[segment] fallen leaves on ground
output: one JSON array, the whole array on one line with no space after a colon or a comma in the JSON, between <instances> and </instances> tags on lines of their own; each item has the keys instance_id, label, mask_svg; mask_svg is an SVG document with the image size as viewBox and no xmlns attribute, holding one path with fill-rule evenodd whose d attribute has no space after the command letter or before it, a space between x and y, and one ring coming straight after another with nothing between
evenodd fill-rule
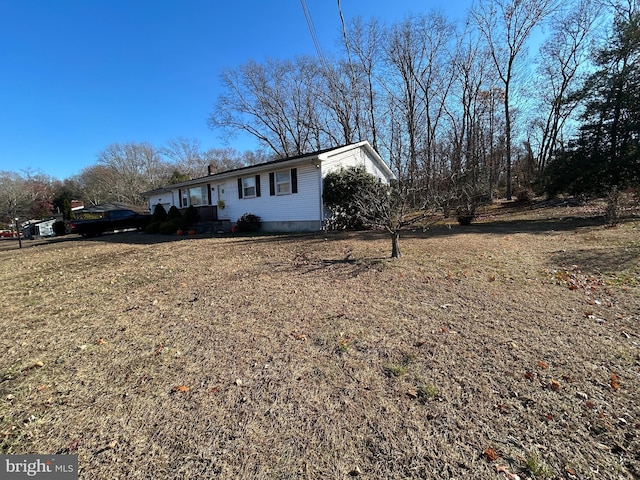
<instances>
[{"instance_id":1,"label":"fallen leaves on ground","mask_svg":"<svg viewBox=\"0 0 640 480\"><path fill-rule=\"evenodd\" d=\"M498 458L498 454L494 448L489 447L484 450L483 453L484 456L487 461L496 461Z\"/></svg>"},{"instance_id":2,"label":"fallen leaves on ground","mask_svg":"<svg viewBox=\"0 0 640 480\"><path fill-rule=\"evenodd\" d=\"M499 465L495 466L497 474L498 473L503 473L506 477L507 479L512 480L521 480L520 476L511 472L510 471L507 466Z\"/></svg>"},{"instance_id":3,"label":"fallen leaves on ground","mask_svg":"<svg viewBox=\"0 0 640 480\"><path fill-rule=\"evenodd\" d=\"M611 375L610 384L611 388L615 391L618 391L620 387L619 380L618 376L614 373Z\"/></svg>"}]
</instances>

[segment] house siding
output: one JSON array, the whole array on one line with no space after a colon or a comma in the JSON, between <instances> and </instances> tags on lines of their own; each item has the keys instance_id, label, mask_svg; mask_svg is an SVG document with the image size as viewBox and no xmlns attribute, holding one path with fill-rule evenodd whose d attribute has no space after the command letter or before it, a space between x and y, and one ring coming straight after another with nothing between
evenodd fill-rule
<instances>
[{"instance_id":1,"label":"house siding","mask_svg":"<svg viewBox=\"0 0 640 480\"><path fill-rule=\"evenodd\" d=\"M332 157L323 163L322 167L324 175L342 168L346 168L359 166L363 166L367 172L386 182L387 181L385 176L378 166L374 159L365 151L360 149L347 152L345 154Z\"/></svg>"},{"instance_id":2,"label":"house siding","mask_svg":"<svg viewBox=\"0 0 640 480\"><path fill-rule=\"evenodd\" d=\"M201 185L208 185L208 202L216 208L219 200L224 200L225 209L217 208L217 218L235 223L244 213L250 213L261 217L263 230L268 231L314 231L321 230L323 226L323 219L330 215L322 206L322 179L328 173L343 167L364 166L367 171L386 183L394 174L381 161L366 142L350 145L297 158L285 159L281 162L246 167L237 171L223 172L173 186L169 186L148 193L149 205L151 212L157 203L162 203L166 209L167 203L180 207L180 189L191 188ZM284 195L271 195L270 174L288 170L296 168L297 192ZM251 177L260 180L256 185L256 195L249 197L240 194L241 179ZM290 185L293 192L294 177L292 175Z\"/></svg>"},{"instance_id":3,"label":"house siding","mask_svg":"<svg viewBox=\"0 0 640 480\"><path fill-rule=\"evenodd\" d=\"M306 164L297 166L297 175L298 193L293 193L286 195L270 195L269 180L269 173L288 169L274 169L260 174L260 186L261 196L246 198L238 198L237 185L232 194L228 195L229 217L234 222L245 213L251 213L257 215L261 218L266 230L291 230L287 226L293 227L292 222L319 222L321 209L320 200L320 170L313 165Z\"/></svg>"}]
</instances>

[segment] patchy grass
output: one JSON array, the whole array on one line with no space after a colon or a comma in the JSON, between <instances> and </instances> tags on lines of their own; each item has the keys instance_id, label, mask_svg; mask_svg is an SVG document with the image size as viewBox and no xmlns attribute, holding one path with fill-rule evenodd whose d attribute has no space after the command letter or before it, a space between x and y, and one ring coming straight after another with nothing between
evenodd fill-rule
<instances>
[{"instance_id":1,"label":"patchy grass","mask_svg":"<svg viewBox=\"0 0 640 480\"><path fill-rule=\"evenodd\" d=\"M371 232L324 235L170 239L133 233L109 235L91 240L46 241L32 248L0 250L0 287L3 291L0 324L0 453L78 453L82 478L349 478L499 478L506 469L525 478L631 479L640 476L640 352L639 221L630 219L616 228L606 228L590 210L568 212L569 206L531 205L492 212L471 227L441 226L405 234L401 240L404 258L391 262L388 236Z\"/></svg>"}]
</instances>

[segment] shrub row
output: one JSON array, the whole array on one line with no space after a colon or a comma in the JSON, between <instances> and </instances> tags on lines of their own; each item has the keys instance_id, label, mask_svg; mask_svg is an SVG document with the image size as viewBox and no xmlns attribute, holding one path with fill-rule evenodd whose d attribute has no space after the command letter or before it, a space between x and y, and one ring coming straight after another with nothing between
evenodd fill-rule
<instances>
[{"instance_id":1,"label":"shrub row","mask_svg":"<svg viewBox=\"0 0 640 480\"><path fill-rule=\"evenodd\" d=\"M199 220L199 216L195 207L189 206L182 215L176 206L172 206L167 213L162 205L157 204L152 215L151 223L147 227L145 231L152 234L160 233L163 234L171 234L175 233L179 230L187 230Z\"/></svg>"}]
</instances>

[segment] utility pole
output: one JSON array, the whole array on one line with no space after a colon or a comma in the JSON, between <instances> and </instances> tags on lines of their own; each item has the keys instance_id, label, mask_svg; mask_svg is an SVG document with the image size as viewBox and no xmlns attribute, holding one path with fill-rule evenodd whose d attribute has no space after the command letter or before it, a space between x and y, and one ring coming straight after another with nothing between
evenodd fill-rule
<instances>
[{"instance_id":1,"label":"utility pole","mask_svg":"<svg viewBox=\"0 0 640 480\"><path fill-rule=\"evenodd\" d=\"M22 248L21 235L20 237L21 233L19 227L19 222L18 224L19 218L17 217L15 217L15 225L18 238L19 247L20 249Z\"/></svg>"}]
</instances>

